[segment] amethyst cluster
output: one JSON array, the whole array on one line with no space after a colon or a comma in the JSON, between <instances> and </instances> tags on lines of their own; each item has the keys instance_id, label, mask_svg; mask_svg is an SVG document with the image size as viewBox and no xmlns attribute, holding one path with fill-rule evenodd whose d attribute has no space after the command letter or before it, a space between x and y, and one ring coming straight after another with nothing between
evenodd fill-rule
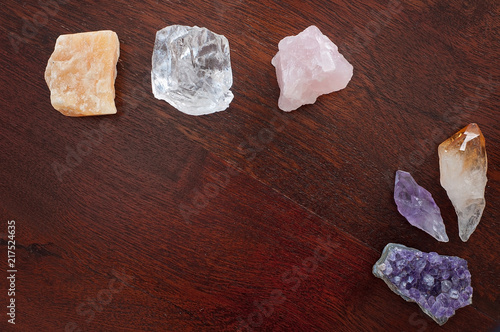
<instances>
[{"instance_id":1,"label":"amethyst cluster","mask_svg":"<svg viewBox=\"0 0 500 332\"><path fill-rule=\"evenodd\" d=\"M376 263L373 268L373 274L386 282L390 289L408 301L417 303L423 311L442 326L454 314L457 309L468 305L472 303L471 275L467 267L467 263L464 259L453 256L443 256L433 252L427 253L398 244L389 243L385 248L380 259Z\"/></svg>"}]
</instances>

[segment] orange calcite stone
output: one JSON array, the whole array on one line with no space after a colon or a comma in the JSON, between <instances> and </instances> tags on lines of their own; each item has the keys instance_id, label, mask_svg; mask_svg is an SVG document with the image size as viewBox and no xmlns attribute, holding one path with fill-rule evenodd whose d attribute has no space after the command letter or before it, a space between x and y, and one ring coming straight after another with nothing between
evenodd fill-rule
<instances>
[{"instance_id":1,"label":"orange calcite stone","mask_svg":"<svg viewBox=\"0 0 500 332\"><path fill-rule=\"evenodd\" d=\"M117 72L116 67L119 55L119 42L117 34L112 31L106 30L102 31L62 35L57 39L54 51L48 62L45 73L45 79L50 90L52 106L66 116L76 117L98 115L113 114L117 112L114 100L115 96L114 84Z\"/></svg>"}]
</instances>

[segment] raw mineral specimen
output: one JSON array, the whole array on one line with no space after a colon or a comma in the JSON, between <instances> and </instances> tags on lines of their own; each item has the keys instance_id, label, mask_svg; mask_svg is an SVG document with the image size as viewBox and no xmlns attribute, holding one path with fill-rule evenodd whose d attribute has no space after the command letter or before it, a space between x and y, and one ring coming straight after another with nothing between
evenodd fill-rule
<instances>
[{"instance_id":1,"label":"raw mineral specimen","mask_svg":"<svg viewBox=\"0 0 500 332\"><path fill-rule=\"evenodd\" d=\"M58 37L54 51L48 61L45 73L45 79L51 93L51 102L54 108L65 115L74 117L98 115L113 114L117 112L114 101L115 95L114 85L117 72L116 67L119 55L119 39L114 31L101 31L62 35Z\"/></svg>"},{"instance_id":2,"label":"raw mineral specimen","mask_svg":"<svg viewBox=\"0 0 500 332\"><path fill-rule=\"evenodd\" d=\"M228 39L224 36L216 34L205 28L176 25L171 25L157 32L152 59L152 88L154 96L158 99L166 101L180 111L192 115L203 115L225 110L233 99L233 95L230 89L233 82Z\"/></svg>"},{"instance_id":3,"label":"raw mineral specimen","mask_svg":"<svg viewBox=\"0 0 500 332\"><path fill-rule=\"evenodd\" d=\"M412 225L423 230L441 242L447 242L449 241L441 215L440 210L433 199L431 194L425 189L417 184L410 173L398 170L396 173L394 195L394 199L397 205L399 211L408 221Z\"/></svg>"},{"instance_id":4,"label":"raw mineral specimen","mask_svg":"<svg viewBox=\"0 0 500 332\"><path fill-rule=\"evenodd\" d=\"M340 54L336 45L315 26L311 26L295 36L286 37L280 41L278 46L279 50L272 60L272 64L276 67L276 74L281 92L278 103L279 108L288 112L296 109L305 104L313 104L320 95L327 94L345 88L353 75L353 66Z\"/></svg>"},{"instance_id":5,"label":"raw mineral specimen","mask_svg":"<svg viewBox=\"0 0 500 332\"><path fill-rule=\"evenodd\" d=\"M381 257L373 267L373 274L384 280L391 290L410 302L416 302L424 312L440 325L444 324L450 317L454 315L456 310L472 303L473 290L471 286L471 275L464 259L453 256L442 256L434 252L427 253L399 244L389 243L384 249Z\"/></svg>"},{"instance_id":6,"label":"raw mineral specimen","mask_svg":"<svg viewBox=\"0 0 500 332\"><path fill-rule=\"evenodd\" d=\"M486 175L487 171L487 158L485 144L485 140L477 124L471 123L448 139L439 145L438 149L440 169L440 179L442 187L446 190L458 216L459 234L462 241L466 242L474 231L479 223L485 206L485 200L484 196L487 179Z\"/></svg>"}]
</instances>

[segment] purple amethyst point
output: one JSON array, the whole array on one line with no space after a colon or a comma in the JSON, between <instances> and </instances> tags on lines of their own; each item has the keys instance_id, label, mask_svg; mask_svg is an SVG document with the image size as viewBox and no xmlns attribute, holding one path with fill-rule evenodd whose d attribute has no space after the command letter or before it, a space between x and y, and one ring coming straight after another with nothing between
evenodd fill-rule
<instances>
[{"instance_id":1,"label":"purple amethyst point","mask_svg":"<svg viewBox=\"0 0 500 332\"><path fill-rule=\"evenodd\" d=\"M408 221L412 225L426 232L441 242L447 242L449 241L439 208L433 199L431 194L425 189L417 184L410 173L398 170L396 173L395 181L394 198L399 211Z\"/></svg>"},{"instance_id":2,"label":"purple amethyst point","mask_svg":"<svg viewBox=\"0 0 500 332\"><path fill-rule=\"evenodd\" d=\"M407 301L417 303L424 312L440 325L444 324L450 317L454 315L456 310L472 303L471 275L464 259L453 256L443 256L433 252L427 253L399 244L389 243L385 248L380 258L375 264L372 271L375 276L384 280L391 290Z\"/></svg>"}]
</instances>

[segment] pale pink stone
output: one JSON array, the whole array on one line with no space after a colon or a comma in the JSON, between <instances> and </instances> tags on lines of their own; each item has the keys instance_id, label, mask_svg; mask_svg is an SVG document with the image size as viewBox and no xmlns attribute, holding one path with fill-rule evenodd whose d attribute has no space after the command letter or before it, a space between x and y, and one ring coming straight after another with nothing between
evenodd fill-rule
<instances>
[{"instance_id":1,"label":"pale pink stone","mask_svg":"<svg viewBox=\"0 0 500 332\"><path fill-rule=\"evenodd\" d=\"M338 47L315 26L310 26L296 36L286 37L280 41L278 46L279 50L272 60L272 64L276 67L276 72L279 86L281 91L278 103L280 109L288 112L296 109L305 104L313 104L320 95L327 94L345 88L353 75L353 66L338 52Z\"/></svg>"}]
</instances>

